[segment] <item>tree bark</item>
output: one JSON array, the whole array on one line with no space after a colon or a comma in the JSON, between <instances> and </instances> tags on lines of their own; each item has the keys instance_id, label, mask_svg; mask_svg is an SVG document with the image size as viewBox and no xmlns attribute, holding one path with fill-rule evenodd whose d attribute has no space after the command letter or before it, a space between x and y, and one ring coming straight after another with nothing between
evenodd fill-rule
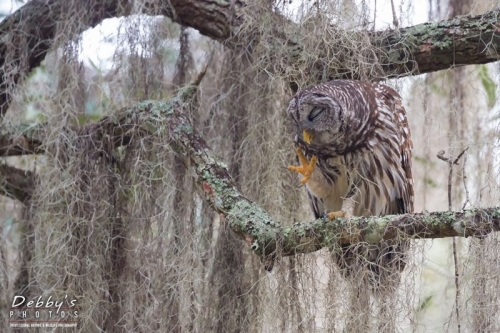
<instances>
[{"instance_id":1,"label":"tree bark","mask_svg":"<svg viewBox=\"0 0 500 333\"><path fill-rule=\"evenodd\" d=\"M15 156L35 154L43 154L42 142L43 130L43 126L33 126L27 125L18 127L13 131L7 127L0 128L0 157Z\"/></svg>"},{"instance_id":2,"label":"tree bark","mask_svg":"<svg viewBox=\"0 0 500 333\"><path fill-rule=\"evenodd\" d=\"M500 29L498 25L500 8L482 15L476 16L463 16L437 23L426 23L407 28L366 33L378 51L374 56L381 65L386 77L393 77L419 74L441 70L459 65L487 63L500 60ZM57 23L63 20L65 0L35 0L28 3L0 23L0 115L4 115L8 108L13 87L33 69L38 67L52 47L57 34ZM132 1L120 0L93 1L85 2L86 15L82 17L73 33L80 33L90 27L94 27L107 18L125 16L134 13L140 13L148 15L164 15L179 23L196 29L206 36L224 43L229 47L236 48L250 44L251 40L245 40L246 36L237 32L245 19L242 12L245 2L239 1L163 0L159 6L150 4L146 1L134 11ZM302 54L307 52L299 41L303 39L299 36L291 36L289 31L276 25L276 32L270 43L287 47L285 65L294 66L300 61ZM328 78L360 78L347 67L324 68L319 64L318 72L328 73ZM288 21L277 14L271 14L276 16L276 21ZM338 54L339 59L349 58L349 54ZM339 50L330 50L329 54L337 54ZM69 39L75 36L64 36Z\"/></svg>"},{"instance_id":3,"label":"tree bark","mask_svg":"<svg viewBox=\"0 0 500 333\"><path fill-rule=\"evenodd\" d=\"M89 125L81 129L86 138L100 142L105 138L109 141L105 144L96 146L115 147L126 145L147 135L161 135L168 138L168 142L179 154L195 175L196 182L205 199L225 223L250 246L255 253L263 258L267 268L271 268L274 257L313 252L325 247L333 248L339 245L352 244L361 242L378 243L382 240L398 238L439 238L456 236L461 237L483 237L492 231L500 231L500 207L449 212L433 212L375 217L354 217L349 220L339 219L332 221L325 219L297 223L287 228L275 220L262 208L248 199L238 191L224 163L217 159L206 143L193 128L186 117L184 108L196 90L193 85L182 89L177 96L167 101L144 101L133 107L124 109L113 116L103 118L100 122Z\"/></svg>"},{"instance_id":4,"label":"tree bark","mask_svg":"<svg viewBox=\"0 0 500 333\"><path fill-rule=\"evenodd\" d=\"M12 199L14 199L22 203L26 203L31 197L37 181L36 176L33 172L16 168L2 163L0 166L0 195L6 196Z\"/></svg>"},{"instance_id":5,"label":"tree bark","mask_svg":"<svg viewBox=\"0 0 500 333\"><path fill-rule=\"evenodd\" d=\"M371 38L372 44L377 47L381 47L385 56L381 60L386 74L390 77L396 77L415 70L414 74L420 74L438 71L461 65L482 64L493 62L500 60L500 7L482 15L472 16L458 16L452 19L434 23L426 23L393 31L384 31L374 33Z\"/></svg>"}]
</instances>

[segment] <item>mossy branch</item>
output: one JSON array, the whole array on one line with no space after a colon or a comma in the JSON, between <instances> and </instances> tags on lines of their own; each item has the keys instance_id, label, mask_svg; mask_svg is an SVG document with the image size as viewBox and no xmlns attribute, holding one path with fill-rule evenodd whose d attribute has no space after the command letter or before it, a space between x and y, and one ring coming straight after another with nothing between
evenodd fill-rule
<instances>
[{"instance_id":1,"label":"mossy branch","mask_svg":"<svg viewBox=\"0 0 500 333\"><path fill-rule=\"evenodd\" d=\"M457 66L495 62L500 60L500 31L498 23L500 19L500 7L480 15L465 15L438 22L430 22L391 31L382 31L369 34L373 46L380 51L379 60L387 77L398 77L405 73L414 74L422 74L446 69Z\"/></svg>"},{"instance_id":2,"label":"mossy branch","mask_svg":"<svg viewBox=\"0 0 500 333\"><path fill-rule=\"evenodd\" d=\"M436 23L428 23L406 28L376 32L366 32L377 53L372 56L381 65L386 77L404 76L437 71L460 65L489 63L500 59L500 32L498 25L500 10L498 8L483 15L458 17ZM48 0L29 2L0 23L0 115L4 115L10 103L11 93L17 83L25 77L30 71L38 66L52 48L56 38L58 22L65 20L64 0ZM232 48L246 47L259 36L247 36L237 33L246 20L241 9L245 7L245 1L205 0L164 0L158 6L147 3L137 7L136 13L132 11L133 5L132 1L122 0L109 0L101 1L89 0L79 26L71 33L78 34L90 27L94 27L107 18L118 17L138 13L149 15L164 15L183 25L197 29L203 34ZM268 42L277 46L286 48L284 52L280 52L286 65L293 67L306 57L308 52L300 42L308 36L297 36L294 31L300 30L278 26ZM317 73L327 73L321 78L358 78L347 65L343 67L335 64L334 68L322 68L323 64L317 63ZM327 47L336 49L325 50L325 55L336 54L339 59L350 59L349 51L338 49L335 44ZM278 14L273 14L276 22L287 21ZM68 32L67 40L75 37Z\"/></svg>"},{"instance_id":3,"label":"mossy branch","mask_svg":"<svg viewBox=\"0 0 500 333\"><path fill-rule=\"evenodd\" d=\"M168 136L170 145L186 160L186 164L194 171L196 182L205 199L231 229L249 244L256 254L266 259L267 267L271 267L273 257L284 256L316 251L325 247L333 247L339 244L357 243L361 242L378 243L383 239L406 238L479 237L483 237L489 233L500 230L500 207L450 212L434 212L376 217L367 217L353 218L349 221L342 219L332 221L325 219L297 223L287 228L271 217L263 208L246 198L236 187L225 164L216 157L203 139L193 128L184 114L183 109L184 102L178 97L167 102L153 101L145 101L134 107L121 111L128 120L137 119L136 126L157 135L161 130Z\"/></svg>"},{"instance_id":4,"label":"mossy branch","mask_svg":"<svg viewBox=\"0 0 500 333\"><path fill-rule=\"evenodd\" d=\"M166 101L145 101L129 108L123 109L112 116L104 118L99 122L85 127L81 129L89 140L107 141L101 146L114 148L118 146L127 145L145 135L160 135L168 138L168 142L192 170L199 188L205 199L220 216L222 221L250 245L254 252L266 260L266 266L270 268L275 257L316 251L325 247L333 247L337 245L362 242L377 243L383 239L404 238L482 237L500 229L500 207L450 212L434 212L376 217L357 217L350 220L338 219L332 221L325 219L297 223L287 228L273 218L261 207L244 196L236 187L225 164L216 157L202 137L195 131L188 120L184 109L196 88L188 86L180 91L178 96Z\"/></svg>"}]
</instances>

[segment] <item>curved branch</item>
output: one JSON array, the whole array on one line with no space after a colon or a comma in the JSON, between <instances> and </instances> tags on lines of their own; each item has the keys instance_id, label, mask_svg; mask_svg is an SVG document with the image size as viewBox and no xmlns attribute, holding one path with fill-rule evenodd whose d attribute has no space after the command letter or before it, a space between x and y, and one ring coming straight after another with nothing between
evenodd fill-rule
<instances>
[{"instance_id":1,"label":"curved branch","mask_svg":"<svg viewBox=\"0 0 500 333\"><path fill-rule=\"evenodd\" d=\"M8 109L11 99L11 91L31 70L39 66L52 47L58 32L58 23L66 20L68 4L67 0L32 0L20 8L0 23L0 117L4 116ZM220 41L227 39L230 35L231 20L236 22L231 9L235 4L242 5L240 1L233 1L232 5L228 2L211 0L207 1L191 0L163 0L159 4L146 1L137 6L134 1L126 0L85 0L85 15L79 17L78 24L75 24L73 33L78 34L101 23L105 19L109 18L127 16L131 14L162 15L171 18L175 21L198 30L203 34ZM65 38L70 39L75 36L69 35Z\"/></svg>"},{"instance_id":2,"label":"curved branch","mask_svg":"<svg viewBox=\"0 0 500 333\"><path fill-rule=\"evenodd\" d=\"M170 144L187 159L196 176L196 181L205 198L226 223L251 246L255 253L268 259L276 255L291 255L316 251L324 247L333 247L339 244L360 243L358 242L377 243L384 239L403 238L482 237L494 231L500 231L500 207L481 209L471 209L463 211L422 213L376 217L356 217L349 220L343 219L330 220L320 219L310 222L301 222L289 227L284 227L270 216L265 210L239 192L229 174L226 166L217 159L205 142L191 126L182 112L182 102L173 100L172 105L154 101L148 101L126 112L152 112L157 115L161 115L161 121L170 138ZM156 119L148 127L158 124Z\"/></svg>"},{"instance_id":3,"label":"curved branch","mask_svg":"<svg viewBox=\"0 0 500 333\"><path fill-rule=\"evenodd\" d=\"M107 117L96 123L83 127L81 130L89 140L108 140L104 147L115 147L127 145L145 135L160 135L168 137L168 142L186 161L195 176L197 184L205 199L228 226L251 246L254 252L266 261L266 267L271 268L274 257L291 255L316 251L324 247L334 247L340 244L365 242L377 243L384 239L403 238L482 237L494 231L500 231L500 207L481 209L471 209L463 211L422 213L376 217L355 217L350 220L340 219L333 221L322 219L297 223L288 227L273 219L263 208L246 198L236 187L224 163L215 156L201 136L195 131L184 114L187 101L196 91L195 86L187 86L175 97L167 101L148 101L142 102L133 107L122 109L113 116ZM33 184L33 177L29 172L14 171L7 166L0 173L4 175L2 194L24 201L30 195L29 186ZM29 140L29 135L39 135L39 130L27 131L24 128L23 133ZM8 179L23 177L31 182L18 181L13 182ZM13 183L26 184L19 193L19 188L13 187Z\"/></svg>"},{"instance_id":4,"label":"curved branch","mask_svg":"<svg viewBox=\"0 0 500 333\"><path fill-rule=\"evenodd\" d=\"M164 128L168 133L170 143L189 163L196 176L196 181L205 198L230 228L249 244L257 255L263 258L268 269L272 268L274 256L283 256L316 251L324 247L334 247L340 244L358 243L362 242L377 243L384 239L399 238L437 238L458 236L459 237L482 237L491 232L500 230L500 207L484 209L473 209L457 212L440 212L409 214L394 216L353 218L349 221L342 219L331 221L322 218L311 222L301 222L289 227L283 227L281 223L275 220L262 208L239 192L229 174L226 166L216 158L205 142L191 126L182 111L182 103L180 99L175 99L168 103L152 101L145 102L134 108L127 110L128 118L143 119L148 125L144 128ZM155 115L153 120L144 117L144 113ZM158 126L159 120L163 126ZM143 114L142 118L138 113Z\"/></svg>"},{"instance_id":5,"label":"curved branch","mask_svg":"<svg viewBox=\"0 0 500 333\"><path fill-rule=\"evenodd\" d=\"M426 23L407 28L369 33L371 42L379 51L377 58L381 63L387 77L413 75L446 69L457 65L489 63L500 59L500 29L498 25L500 9L496 9L483 15L459 17L437 23ZM10 103L10 90L34 68L38 67L52 46L57 32L57 23L63 20L65 0L32 0L0 23L0 116L4 115ZM240 9L245 6L245 2L240 0L164 0L157 6L145 2L133 12L149 15L164 15L182 24L196 29L208 37L223 42L229 47L234 48L250 44L249 40L230 39L245 20ZM125 0L108 0L102 1L90 0L85 3L87 11L74 33L79 33L90 27L94 27L107 18L124 16L132 14L133 2ZM289 65L293 66L300 61L302 53L307 52L300 43L301 36L289 36L289 32L276 27L274 43L287 46L286 57ZM329 78L356 78L349 68L318 68L319 72L328 73ZM338 59L349 59L349 54L340 54ZM337 54L339 50L331 50L325 54ZM275 14L277 21L284 19L279 14Z\"/></svg>"},{"instance_id":6,"label":"curved branch","mask_svg":"<svg viewBox=\"0 0 500 333\"><path fill-rule=\"evenodd\" d=\"M64 1L58 0L35 0L29 2L0 23L0 117L5 114L10 104L12 88L34 68L38 67L50 49L56 37L58 23L65 14L64 7ZM120 1L108 1L97 4L93 1L88 1L89 13L84 19L80 26L81 32L100 23L106 18L123 15L120 11L126 7L118 6Z\"/></svg>"}]
</instances>

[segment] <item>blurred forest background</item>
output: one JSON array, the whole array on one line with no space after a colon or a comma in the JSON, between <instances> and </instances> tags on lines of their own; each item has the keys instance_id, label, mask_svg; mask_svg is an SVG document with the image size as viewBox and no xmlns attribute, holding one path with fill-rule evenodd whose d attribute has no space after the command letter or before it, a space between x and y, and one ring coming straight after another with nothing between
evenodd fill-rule
<instances>
[{"instance_id":1,"label":"blurred forest background","mask_svg":"<svg viewBox=\"0 0 500 333\"><path fill-rule=\"evenodd\" d=\"M78 299L80 332L390 332L500 332L500 246L498 234L491 234L483 239L458 239L420 240L412 242L412 259L403 276L400 289L379 321L373 298L359 307L373 307L370 322L354 321L354 326L346 327L347 301L360 292L341 278L326 249L310 254L282 258L271 273L265 271L261 262L240 239L227 229L198 193L193 178L183 162L161 137L142 138L126 148L114 151L111 164L94 155L95 145L79 132L67 130L74 125L82 126L145 99L168 99L180 87L193 80L206 65L209 69L191 106L189 118L221 160L225 162L240 191L266 209L275 219L289 223L312 219L309 204L296 176L285 168L294 162L293 138L285 112L291 93L285 77L293 75L301 88L313 83L317 76L307 70L275 74L279 50L270 50L262 43L245 53L234 51L164 17L139 15L109 20L77 37L63 38L78 28L81 8L79 0L68 1L69 18L58 26L57 46L14 92L4 125L48 123L44 154L4 159L6 164L37 173L39 180L28 205L1 196L0 331L9 332L7 314L13 295L73 295ZM423 75L383 81L399 90L407 110L414 143L413 164L417 212L448 210L448 165L436 156L441 149L454 158L466 149L451 178L452 209L499 206L499 185L500 63L462 67ZM496 0L427 0L427 13L415 12L413 0L396 1L390 13L390 0L273 1L250 1L249 9L261 13L260 21L246 22L242 29L271 33L273 23L264 12L277 10L310 33L311 60L319 40L353 49L352 69L365 70L364 79L383 79L363 61L363 52L370 52L363 39L332 32L331 27L354 31L402 27L414 24L416 15L433 22L465 14L482 14L498 5ZM25 2L4 0L0 4L4 18ZM457 287L460 297L456 305Z\"/></svg>"}]
</instances>

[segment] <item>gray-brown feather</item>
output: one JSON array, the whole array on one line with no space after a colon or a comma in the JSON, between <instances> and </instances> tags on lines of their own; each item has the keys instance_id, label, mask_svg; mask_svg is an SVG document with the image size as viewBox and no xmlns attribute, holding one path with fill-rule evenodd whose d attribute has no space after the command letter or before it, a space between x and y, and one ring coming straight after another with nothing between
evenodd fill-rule
<instances>
[{"instance_id":1,"label":"gray-brown feather","mask_svg":"<svg viewBox=\"0 0 500 333\"><path fill-rule=\"evenodd\" d=\"M399 94L390 87L360 81L336 80L310 87L300 91L293 97L287 112L294 121L296 132L295 142L304 152L307 157L318 156L317 166L306 186L315 217L321 217L327 212L341 210L345 199L350 198L355 202L352 213L355 216L365 216L399 214L413 212L413 185L411 169L411 154L412 144L405 112ZM343 272L347 275L355 271L357 276L365 266L370 274L370 280L376 284L392 277L399 278L398 272L404 268L408 242L385 242L378 245L344 246L341 254L336 257ZM304 129L314 134L312 143L306 144L301 135Z\"/></svg>"}]
</instances>

